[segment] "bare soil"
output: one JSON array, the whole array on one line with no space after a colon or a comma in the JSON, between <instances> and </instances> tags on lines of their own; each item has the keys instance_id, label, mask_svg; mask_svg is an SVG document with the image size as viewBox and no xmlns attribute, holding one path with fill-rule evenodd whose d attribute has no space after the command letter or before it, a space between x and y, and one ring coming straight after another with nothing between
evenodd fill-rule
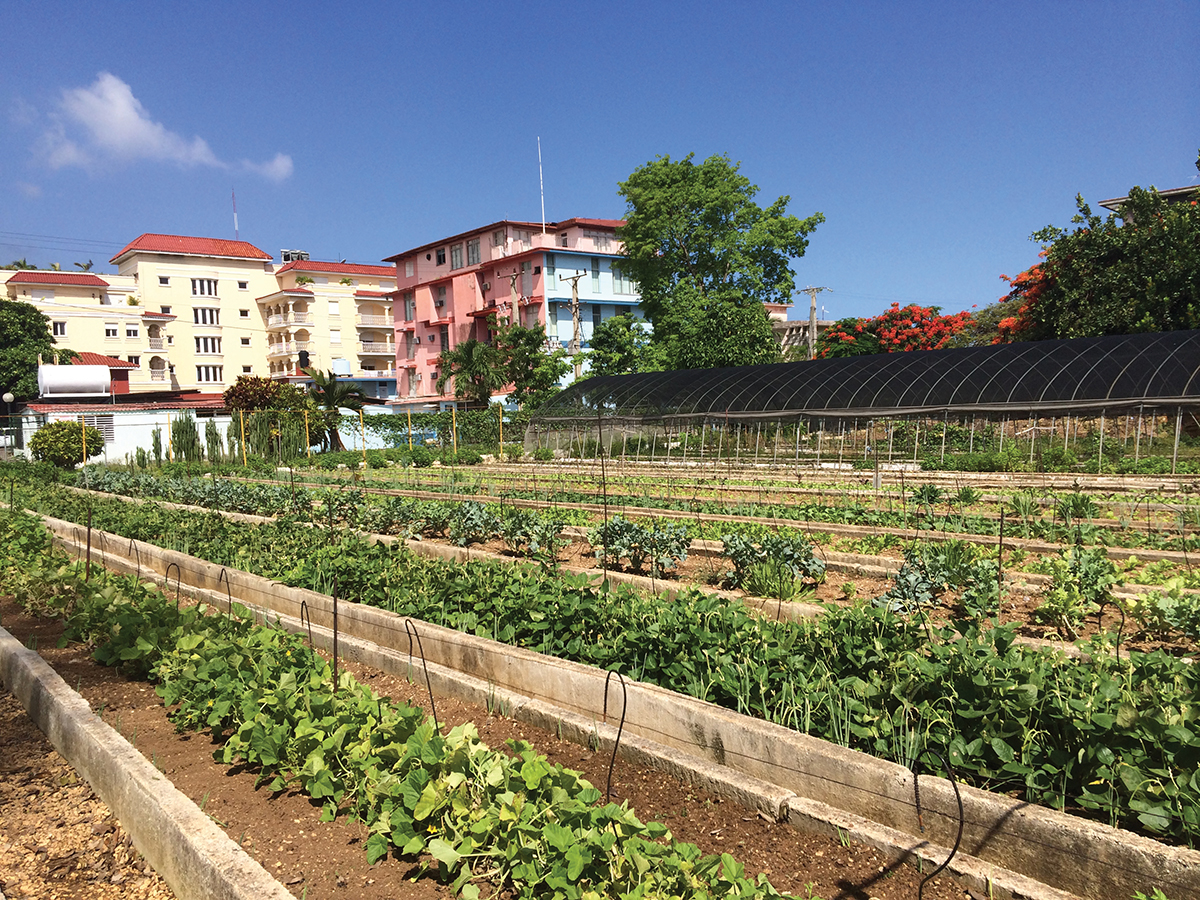
<instances>
[{"instance_id":1,"label":"bare soil","mask_svg":"<svg viewBox=\"0 0 1200 900\"><path fill-rule=\"evenodd\" d=\"M213 761L214 742L207 734L177 734L152 687L95 664L83 646L55 647L62 630L59 621L29 618L10 598L0 598L0 623L25 644L32 645L105 718L297 897L378 899L450 897L448 889L421 872L418 862L390 857L371 867L366 864L364 827L343 819L321 824L320 806L293 792L273 794L245 767L228 767ZM0 695L0 889L7 898L82 898L155 900L172 896L156 876L148 875L117 824L51 748L9 694ZM891 900L916 898L921 876L913 867L890 863L872 849L802 833L657 772L618 760L612 776L615 799L629 801L641 817L665 822L677 839L697 844L706 852L730 852L752 872L765 872L777 888L804 897ZM498 748L511 739L527 740L553 761L583 772L594 785L606 784L609 758L547 732L453 700L438 697L436 712L443 725L474 721L486 743ZM378 671L351 665L354 675L382 695L429 708L422 688ZM947 877L938 877L925 886L924 897L935 900L976 896Z\"/></svg>"}]
</instances>

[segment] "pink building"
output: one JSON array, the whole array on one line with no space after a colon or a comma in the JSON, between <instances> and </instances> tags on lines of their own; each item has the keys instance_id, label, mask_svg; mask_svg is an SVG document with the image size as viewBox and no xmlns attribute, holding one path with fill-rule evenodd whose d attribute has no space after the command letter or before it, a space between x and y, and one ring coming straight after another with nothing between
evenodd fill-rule
<instances>
[{"instance_id":1,"label":"pink building","mask_svg":"<svg viewBox=\"0 0 1200 900\"><path fill-rule=\"evenodd\" d=\"M550 346L586 350L593 328L614 315L636 310L639 300L635 285L612 264L619 258L620 245L614 234L623 221L576 218L554 223L500 221L388 257L396 266L395 304L398 406L415 409L434 408L454 400L450 384L443 395L436 390L441 353L472 337L483 342L491 337L486 321L492 315L528 326L544 325ZM576 283L579 297L578 326L571 310L572 280ZM580 339L574 347L576 328Z\"/></svg>"}]
</instances>

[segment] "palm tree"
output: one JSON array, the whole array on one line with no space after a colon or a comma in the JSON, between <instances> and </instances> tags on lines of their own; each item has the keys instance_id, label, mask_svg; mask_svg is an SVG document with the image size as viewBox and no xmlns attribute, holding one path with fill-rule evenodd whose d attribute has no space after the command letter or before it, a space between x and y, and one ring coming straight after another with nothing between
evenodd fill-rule
<instances>
[{"instance_id":1,"label":"palm tree","mask_svg":"<svg viewBox=\"0 0 1200 900\"><path fill-rule=\"evenodd\" d=\"M436 388L441 392L450 378L454 378L456 397L476 402L485 407L489 404L491 395L502 388L507 383L504 362L497 348L493 345L471 338L442 353L439 361L441 372Z\"/></svg>"},{"instance_id":2,"label":"palm tree","mask_svg":"<svg viewBox=\"0 0 1200 900\"><path fill-rule=\"evenodd\" d=\"M311 396L326 413L329 450L337 451L345 449L336 426L342 409L349 409L357 412L364 407L365 396L358 386L348 382L339 381L335 373L331 371L327 374L314 368L303 370L313 381L310 391Z\"/></svg>"},{"instance_id":3,"label":"palm tree","mask_svg":"<svg viewBox=\"0 0 1200 900\"><path fill-rule=\"evenodd\" d=\"M86 272L91 270L93 266L93 261L89 259L86 263L75 262L74 265L82 271Z\"/></svg>"}]
</instances>

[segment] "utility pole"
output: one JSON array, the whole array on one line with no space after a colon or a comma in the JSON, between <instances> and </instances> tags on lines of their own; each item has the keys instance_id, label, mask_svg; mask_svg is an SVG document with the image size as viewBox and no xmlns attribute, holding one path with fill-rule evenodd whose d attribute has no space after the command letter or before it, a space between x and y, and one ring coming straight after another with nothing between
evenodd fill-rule
<instances>
[{"instance_id":1,"label":"utility pole","mask_svg":"<svg viewBox=\"0 0 1200 900\"><path fill-rule=\"evenodd\" d=\"M808 293L810 297L810 313L807 345L808 343L808 360L815 359L815 351L817 336L817 316L816 297L819 292L832 290L830 288L809 286L798 291L802 293Z\"/></svg>"},{"instance_id":2,"label":"utility pole","mask_svg":"<svg viewBox=\"0 0 1200 900\"><path fill-rule=\"evenodd\" d=\"M579 357L581 346L581 330L579 308L578 281L588 273L584 271L577 271L575 275L569 276L559 275L559 280L571 282L571 308L573 324L573 336L570 349L573 357L575 381L579 380L581 376L581 361Z\"/></svg>"}]
</instances>

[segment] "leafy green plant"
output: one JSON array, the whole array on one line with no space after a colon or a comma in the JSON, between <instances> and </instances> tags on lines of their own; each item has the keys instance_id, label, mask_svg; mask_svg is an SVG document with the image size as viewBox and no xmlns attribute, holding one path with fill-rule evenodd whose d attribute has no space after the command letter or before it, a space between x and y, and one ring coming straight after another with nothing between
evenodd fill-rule
<instances>
[{"instance_id":1,"label":"leafy green plant","mask_svg":"<svg viewBox=\"0 0 1200 900\"><path fill-rule=\"evenodd\" d=\"M501 531L500 519L483 504L476 501L464 501L451 508L448 529L448 535L453 544L461 546L488 541Z\"/></svg>"},{"instance_id":2,"label":"leafy green plant","mask_svg":"<svg viewBox=\"0 0 1200 900\"><path fill-rule=\"evenodd\" d=\"M1112 590L1119 582L1115 565L1107 557L1103 548L1089 548L1070 546L1059 555L1048 559L1048 568L1052 581L1044 590L1042 603L1034 612L1034 618L1055 626L1068 640L1077 640L1079 628L1087 615L1099 612L1104 604L1112 603Z\"/></svg>"},{"instance_id":3,"label":"leafy green plant","mask_svg":"<svg viewBox=\"0 0 1200 900\"><path fill-rule=\"evenodd\" d=\"M806 538L797 533L764 533L757 544L740 534L730 533L723 536L723 554L733 563L734 569L726 574L726 581L732 586L744 586L752 568L764 564L775 569L777 574L767 578L767 583L781 583L782 579L778 572L786 572L790 582L800 579L815 583L824 577L825 563L814 555L814 547ZM772 591L758 596L778 596ZM763 579L755 579L761 585Z\"/></svg>"},{"instance_id":4,"label":"leafy green plant","mask_svg":"<svg viewBox=\"0 0 1200 900\"><path fill-rule=\"evenodd\" d=\"M552 461L554 458L554 454L552 449L548 447L537 447L533 453L533 458L535 461L544 462Z\"/></svg>"},{"instance_id":5,"label":"leafy green plant","mask_svg":"<svg viewBox=\"0 0 1200 900\"><path fill-rule=\"evenodd\" d=\"M588 540L596 550L597 559L604 560L611 567L619 566L622 559L628 559L630 569L641 573L648 561L651 575L657 576L686 560L689 543L686 526L662 521L646 526L615 515L607 524L589 530Z\"/></svg>"},{"instance_id":6,"label":"leafy green plant","mask_svg":"<svg viewBox=\"0 0 1200 900\"><path fill-rule=\"evenodd\" d=\"M81 422L72 420L61 420L41 426L29 441L30 452L35 460L45 461L61 468L72 468L85 462L85 447L87 458L101 454L105 443L99 430L91 426L84 426Z\"/></svg>"}]
</instances>

